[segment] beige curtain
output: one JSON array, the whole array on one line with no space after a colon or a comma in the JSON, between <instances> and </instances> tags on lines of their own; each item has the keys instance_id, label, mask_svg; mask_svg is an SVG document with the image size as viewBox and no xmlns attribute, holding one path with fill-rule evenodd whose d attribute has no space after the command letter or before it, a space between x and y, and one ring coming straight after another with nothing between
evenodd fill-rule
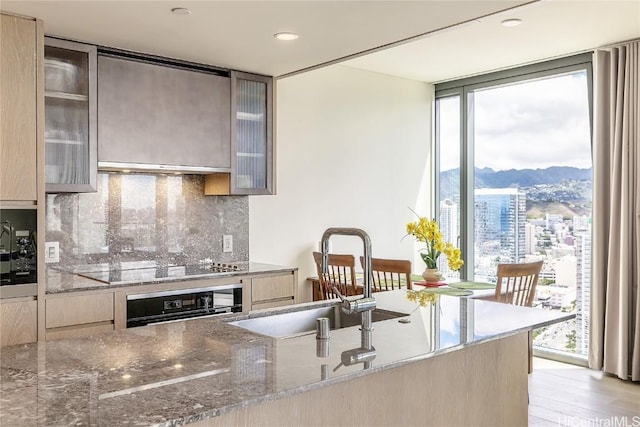
<instances>
[{"instance_id":1,"label":"beige curtain","mask_svg":"<svg viewBox=\"0 0 640 427\"><path fill-rule=\"evenodd\" d=\"M590 326L591 330L589 366L594 369L600 369L626 380L640 381L640 145L640 97L638 84L640 63L639 49L640 43L636 41L598 50L594 54L594 129L593 138L594 184L591 313Z\"/></svg>"}]
</instances>

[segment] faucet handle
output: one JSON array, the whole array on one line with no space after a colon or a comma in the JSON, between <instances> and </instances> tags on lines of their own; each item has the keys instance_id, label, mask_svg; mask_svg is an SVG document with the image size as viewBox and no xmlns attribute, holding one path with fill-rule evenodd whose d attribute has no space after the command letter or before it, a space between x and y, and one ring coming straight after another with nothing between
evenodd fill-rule
<instances>
[{"instance_id":1,"label":"faucet handle","mask_svg":"<svg viewBox=\"0 0 640 427\"><path fill-rule=\"evenodd\" d=\"M332 288L335 294L339 297L343 311L349 314L359 312L368 311L372 310L376 308L376 301L373 297L367 298L362 298L352 301L345 298L339 291L335 285L332 285Z\"/></svg>"},{"instance_id":2,"label":"faucet handle","mask_svg":"<svg viewBox=\"0 0 640 427\"><path fill-rule=\"evenodd\" d=\"M334 293L338 296L341 301L345 301L345 297L344 297L334 283L333 285L332 283L331 287Z\"/></svg>"},{"instance_id":3,"label":"faucet handle","mask_svg":"<svg viewBox=\"0 0 640 427\"><path fill-rule=\"evenodd\" d=\"M353 311L352 312L351 302L344 297L334 283L331 286L333 291L338 297L341 301L341 305L343 310L344 310L348 313L352 313Z\"/></svg>"}]
</instances>

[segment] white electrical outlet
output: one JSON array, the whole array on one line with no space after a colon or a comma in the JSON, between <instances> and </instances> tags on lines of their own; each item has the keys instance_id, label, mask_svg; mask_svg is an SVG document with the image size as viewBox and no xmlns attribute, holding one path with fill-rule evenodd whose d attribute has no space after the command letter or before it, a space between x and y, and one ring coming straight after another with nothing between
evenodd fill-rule
<instances>
[{"instance_id":1,"label":"white electrical outlet","mask_svg":"<svg viewBox=\"0 0 640 427\"><path fill-rule=\"evenodd\" d=\"M45 263L59 263L59 242L45 242Z\"/></svg>"},{"instance_id":2,"label":"white electrical outlet","mask_svg":"<svg viewBox=\"0 0 640 427\"><path fill-rule=\"evenodd\" d=\"M228 253L233 252L233 235L223 235L223 251L224 253Z\"/></svg>"}]
</instances>

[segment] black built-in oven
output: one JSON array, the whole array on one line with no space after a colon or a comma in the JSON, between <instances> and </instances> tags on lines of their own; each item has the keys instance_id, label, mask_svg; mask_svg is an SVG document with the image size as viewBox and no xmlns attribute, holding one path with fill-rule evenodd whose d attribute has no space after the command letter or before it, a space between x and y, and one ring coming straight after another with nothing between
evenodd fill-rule
<instances>
[{"instance_id":1,"label":"black built-in oven","mask_svg":"<svg viewBox=\"0 0 640 427\"><path fill-rule=\"evenodd\" d=\"M35 284L37 280L37 244L36 240L37 230L37 209L2 208L0 212L0 286Z\"/></svg>"},{"instance_id":2,"label":"black built-in oven","mask_svg":"<svg viewBox=\"0 0 640 427\"><path fill-rule=\"evenodd\" d=\"M232 284L212 287L154 292L127 296L127 328L145 325L152 323L163 322L202 316L207 316L242 311L242 284Z\"/></svg>"}]
</instances>

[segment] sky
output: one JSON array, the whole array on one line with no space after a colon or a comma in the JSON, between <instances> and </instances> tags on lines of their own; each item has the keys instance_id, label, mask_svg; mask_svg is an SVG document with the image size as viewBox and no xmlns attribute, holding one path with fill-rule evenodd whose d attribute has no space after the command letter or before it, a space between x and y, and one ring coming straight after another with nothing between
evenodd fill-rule
<instances>
[{"instance_id":1,"label":"sky","mask_svg":"<svg viewBox=\"0 0 640 427\"><path fill-rule=\"evenodd\" d=\"M475 130L475 166L481 168L487 167L497 170L546 168L552 166L572 166L582 168L591 168L591 151L586 73L582 71L577 73L476 91L474 95ZM458 104L454 99L441 103L441 170L445 171L459 166L459 121Z\"/></svg>"}]
</instances>

